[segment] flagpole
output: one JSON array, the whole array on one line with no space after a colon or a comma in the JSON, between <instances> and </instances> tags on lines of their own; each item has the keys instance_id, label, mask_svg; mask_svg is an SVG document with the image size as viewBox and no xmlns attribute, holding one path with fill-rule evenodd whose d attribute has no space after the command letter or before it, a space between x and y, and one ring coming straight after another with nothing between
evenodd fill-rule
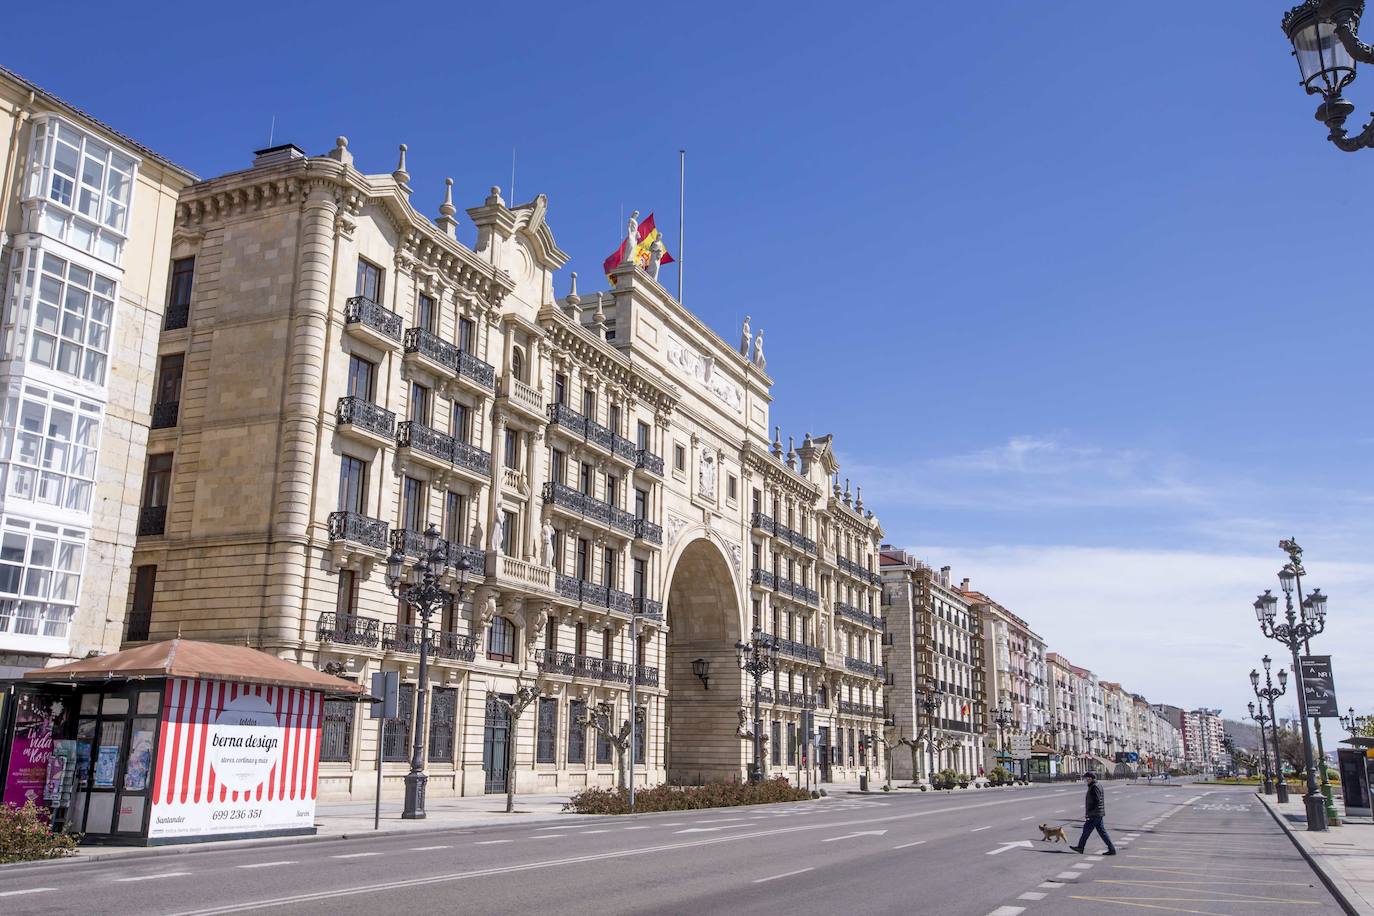
<instances>
[{"instance_id":1,"label":"flagpole","mask_svg":"<svg viewBox=\"0 0 1374 916\"><path fill-rule=\"evenodd\" d=\"M685 259L684 221L685 158L685 149L680 149L679 188L679 240L678 244L679 252L677 259L678 263L677 280L677 297L679 304L682 304L683 296L683 270Z\"/></svg>"}]
</instances>

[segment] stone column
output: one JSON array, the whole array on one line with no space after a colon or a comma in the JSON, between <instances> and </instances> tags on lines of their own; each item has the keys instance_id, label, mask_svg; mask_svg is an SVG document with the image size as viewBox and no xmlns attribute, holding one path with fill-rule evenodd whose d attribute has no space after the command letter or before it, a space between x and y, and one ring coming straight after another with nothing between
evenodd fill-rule
<instances>
[{"instance_id":1,"label":"stone column","mask_svg":"<svg viewBox=\"0 0 1374 916\"><path fill-rule=\"evenodd\" d=\"M540 547L541 527L538 523L538 510L544 475L542 471L544 464L542 451L543 428L539 427L533 432L526 435L526 445L528 491L526 508L525 557L527 561L538 562Z\"/></svg>"},{"instance_id":2,"label":"stone column","mask_svg":"<svg viewBox=\"0 0 1374 916\"><path fill-rule=\"evenodd\" d=\"M289 330L285 393L281 416L280 463L276 478L271 527L265 611L260 639L269 648L299 639L304 624L300 617L303 607L309 528L311 523L315 457L317 452L336 233L335 222L338 210L334 185L322 182L310 188L301 211L299 265Z\"/></svg>"}]
</instances>

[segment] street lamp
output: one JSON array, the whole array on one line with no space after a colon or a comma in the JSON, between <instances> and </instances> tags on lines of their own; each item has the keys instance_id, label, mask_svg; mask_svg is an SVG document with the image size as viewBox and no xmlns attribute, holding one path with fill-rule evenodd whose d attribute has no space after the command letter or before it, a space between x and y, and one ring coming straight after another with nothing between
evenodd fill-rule
<instances>
[{"instance_id":1,"label":"street lamp","mask_svg":"<svg viewBox=\"0 0 1374 916\"><path fill-rule=\"evenodd\" d=\"M1283 764L1274 705L1276 699L1285 694L1288 674L1285 670L1280 669L1277 674L1279 686L1274 688L1271 676L1271 659L1267 654L1263 659L1265 688L1258 687L1259 677L1258 672L1252 670L1251 675L1252 688L1257 698L1268 704L1268 718L1271 724L1272 733L1276 790L1279 803L1288 802L1289 794L1283 772Z\"/></svg>"},{"instance_id":2,"label":"street lamp","mask_svg":"<svg viewBox=\"0 0 1374 916\"><path fill-rule=\"evenodd\" d=\"M754 683L753 710L753 759L749 776L750 781L756 783L762 780L763 765L761 740L762 726L760 699L763 675L778 666L778 645L775 639L763 633L755 626L750 643L736 642L737 660L740 668L752 676Z\"/></svg>"},{"instance_id":3,"label":"street lamp","mask_svg":"<svg viewBox=\"0 0 1374 916\"><path fill-rule=\"evenodd\" d=\"M1317 588L1304 600L1300 578L1306 573L1302 563L1302 550L1294 539L1285 539L1278 544L1289 556L1289 562L1277 573L1285 598L1285 617L1283 623L1277 623L1277 598L1267 590L1253 604L1264 635L1285 645L1290 651L1301 720L1308 788L1304 801L1309 831L1325 831L1329 820L1335 820L1329 794L1324 754L1322 758L1321 773L1322 789L1318 788L1312 741L1299 651L1310 654L1310 639L1325 630L1326 598ZM1320 721L1316 725L1319 755L1323 753L1320 742ZM1298 608L1294 604L1295 593L1298 600Z\"/></svg>"},{"instance_id":4,"label":"street lamp","mask_svg":"<svg viewBox=\"0 0 1374 916\"><path fill-rule=\"evenodd\" d=\"M1004 707L1000 706L993 712L993 721L997 727L999 736L998 757L999 765L1007 756L1005 736L1005 730L1015 722L1012 712Z\"/></svg>"},{"instance_id":5,"label":"street lamp","mask_svg":"<svg viewBox=\"0 0 1374 916\"><path fill-rule=\"evenodd\" d=\"M432 617L451 601L461 604L465 594L467 575L470 567L466 556L460 556L456 565L459 576L458 591L453 595L440 584L448 565L448 545L443 543L437 526L431 523L424 532L421 555L414 566L412 580L408 585L403 578L404 554L399 543L388 558L386 576L387 585L392 594L404 602L421 620L420 656L415 719L413 734L411 768L405 779L404 819L424 819L427 779L424 748L426 699L428 692L429 623Z\"/></svg>"},{"instance_id":6,"label":"street lamp","mask_svg":"<svg viewBox=\"0 0 1374 916\"><path fill-rule=\"evenodd\" d=\"M929 764L928 781L933 784L935 771L934 730L935 714L938 710L943 699L943 693L934 677L927 674L926 679L926 689L920 701L926 717L926 736Z\"/></svg>"},{"instance_id":7,"label":"street lamp","mask_svg":"<svg viewBox=\"0 0 1374 916\"><path fill-rule=\"evenodd\" d=\"M1371 721L1371 716L1356 716L1353 706L1348 708L1348 715L1339 717L1341 724L1348 732L1351 738L1362 737L1368 728Z\"/></svg>"},{"instance_id":8,"label":"street lamp","mask_svg":"<svg viewBox=\"0 0 1374 916\"><path fill-rule=\"evenodd\" d=\"M1300 69L1301 84L1307 93L1321 95L1323 100L1314 115L1329 129L1328 139L1342 151L1353 152L1374 145L1374 122L1364 127L1359 135L1349 139L1344 123L1355 107L1342 96L1343 89L1355 79L1357 63L1374 63L1374 49L1358 40L1357 31L1364 8L1364 0L1306 0L1283 15L1282 27L1291 44Z\"/></svg>"},{"instance_id":9,"label":"street lamp","mask_svg":"<svg viewBox=\"0 0 1374 916\"><path fill-rule=\"evenodd\" d=\"M1263 701L1258 711L1253 700L1247 704L1251 720L1256 722L1260 730L1260 745L1262 757L1262 778L1264 794L1274 794L1274 788L1269 761L1268 738L1266 731L1266 723L1271 719L1264 711ZM1258 671L1251 671L1252 686L1258 688Z\"/></svg>"}]
</instances>

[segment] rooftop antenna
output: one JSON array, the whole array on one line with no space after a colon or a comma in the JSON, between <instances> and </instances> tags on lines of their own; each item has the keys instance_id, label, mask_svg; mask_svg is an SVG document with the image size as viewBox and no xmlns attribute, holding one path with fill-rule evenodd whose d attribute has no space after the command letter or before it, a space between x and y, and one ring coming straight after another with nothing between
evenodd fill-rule
<instances>
[{"instance_id":1,"label":"rooftop antenna","mask_svg":"<svg viewBox=\"0 0 1374 916\"><path fill-rule=\"evenodd\" d=\"M513 144L512 151L511 178L510 187L510 200L513 207L517 201L516 192L516 148Z\"/></svg>"},{"instance_id":2,"label":"rooftop antenna","mask_svg":"<svg viewBox=\"0 0 1374 916\"><path fill-rule=\"evenodd\" d=\"M272 113L269 131L269 139L268 144L269 149L273 144L275 128L275 114Z\"/></svg>"},{"instance_id":3,"label":"rooftop antenna","mask_svg":"<svg viewBox=\"0 0 1374 916\"><path fill-rule=\"evenodd\" d=\"M680 149L679 188L679 234L677 264L677 299L680 305L683 300L683 272L685 257L684 208L685 173L685 149Z\"/></svg>"}]
</instances>

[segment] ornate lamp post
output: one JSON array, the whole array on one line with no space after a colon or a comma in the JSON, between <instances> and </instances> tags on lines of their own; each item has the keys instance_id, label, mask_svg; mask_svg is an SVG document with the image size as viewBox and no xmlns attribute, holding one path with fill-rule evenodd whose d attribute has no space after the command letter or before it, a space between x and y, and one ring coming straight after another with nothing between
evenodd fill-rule
<instances>
[{"instance_id":1,"label":"ornate lamp post","mask_svg":"<svg viewBox=\"0 0 1374 916\"><path fill-rule=\"evenodd\" d=\"M763 766L761 737L762 733L762 722L760 702L763 675L778 666L778 646L776 641L756 627L749 643L736 642L737 659L740 669L752 676L754 683L753 710L753 759L749 775L750 781L756 783L762 780Z\"/></svg>"},{"instance_id":2,"label":"ornate lamp post","mask_svg":"<svg viewBox=\"0 0 1374 916\"><path fill-rule=\"evenodd\" d=\"M1277 674L1280 687L1274 688L1271 676L1271 658L1266 655L1262 660L1265 673L1265 689L1258 688L1258 672L1252 671L1251 675L1252 687L1258 699L1268 704L1268 718L1271 725L1273 748L1276 792L1278 801L1283 803L1288 801L1289 795L1283 772L1283 766L1274 703L1277 698L1285 694L1288 675L1285 670L1280 669Z\"/></svg>"},{"instance_id":3,"label":"ornate lamp post","mask_svg":"<svg viewBox=\"0 0 1374 916\"><path fill-rule=\"evenodd\" d=\"M993 721L998 730L998 761L1000 765L1007 754L1005 738L1005 730L1015 722L1012 712L1004 707L1000 706L993 712Z\"/></svg>"},{"instance_id":4,"label":"ornate lamp post","mask_svg":"<svg viewBox=\"0 0 1374 916\"><path fill-rule=\"evenodd\" d=\"M440 583L448 565L448 550L441 540L439 529L431 522L424 531L422 555L415 564L412 583L407 584L403 578L404 553L397 547L388 558L386 580L391 593L404 602L421 620L420 656L410 772L405 777L404 819L424 819L427 779L424 748L426 700L429 688L428 679L429 625L434 614L441 611L451 601L461 604L464 596L469 565L467 559L460 556L456 568L459 574L458 592L452 596Z\"/></svg>"},{"instance_id":5,"label":"ornate lamp post","mask_svg":"<svg viewBox=\"0 0 1374 916\"><path fill-rule=\"evenodd\" d=\"M1280 541L1280 547L1289 554L1290 562L1281 569L1278 576L1285 598L1285 621L1277 624L1277 598L1267 590L1253 604L1264 635L1282 643L1290 650L1293 671L1297 677L1296 690L1299 706L1307 772L1308 792L1304 800L1309 831L1327 830L1329 800L1319 788L1299 656L1299 651L1310 652L1310 639L1324 631L1326 612L1326 598L1317 588L1304 600L1301 589L1301 576L1306 574L1301 562L1301 549L1293 539ZM1321 778L1326 779L1326 766L1323 758ZM1293 603L1296 591L1301 617Z\"/></svg>"},{"instance_id":6,"label":"ornate lamp post","mask_svg":"<svg viewBox=\"0 0 1374 916\"><path fill-rule=\"evenodd\" d=\"M939 687L937 682L932 676L926 675L926 689L920 701L926 718L926 737L929 762L928 781L933 783L935 771L935 752L934 748L935 716L943 699L943 693Z\"/></svg>"},{"instance_id":7,"label":"ornate lamp post","mask_svg":"<svg viewBox=\"0 0 1374 916\"><path fill-rule=\"evenodd\" d=\"M1319 94L1323 99L1314 116L1327 126L1329 140L1343 151L1352 152L1374 145L1374 122L1365 126L1357 136L1350 138L1343 124L1355 108L1342 95L1343 89L1356 78L1357 63L1374 63L1374 49L1358 40L1357 32L1365 4L1363 0L1306 0L1283 15L1282 27L1291 44L1300 69L1301 84L1308 94Z\"/></svg>"},{"instance_id":8,"label":"ornate lamp post","mask_svg":"<svg viewBox=\"0 0 1374 916\"><path fill-rule=\"evenodd\" d=\"M1264 711L1263 702L1257 712L1255 704L1252 700L1248 705L1251 720L1256 722L1260 730L1260 744L1262 755L1262 777L1264 794L1274 794L1274 786L1271 773L1266 730L1266 723L1271 720ZM1258 687L1258 672L1252 671L1251 675L1252 685Z\"/></svg>"}]
</instances>

